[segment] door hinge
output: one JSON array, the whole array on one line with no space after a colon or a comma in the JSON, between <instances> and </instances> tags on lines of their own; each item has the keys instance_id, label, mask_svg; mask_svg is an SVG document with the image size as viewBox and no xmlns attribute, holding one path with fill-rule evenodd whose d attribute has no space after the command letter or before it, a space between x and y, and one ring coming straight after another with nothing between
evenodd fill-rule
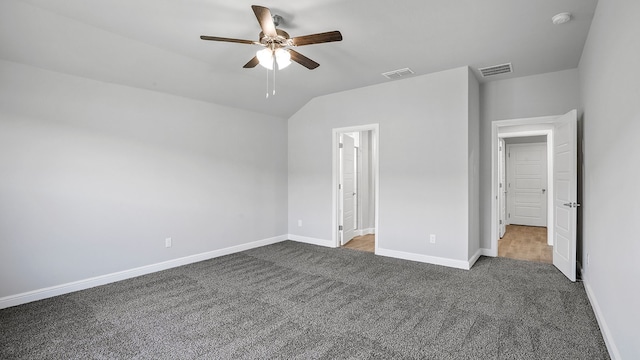
<instances>
[{"instance_id":1,"label":"door hinge","mask_svg":"<svg viewBox=\"0 0 640 360\"><path fill-rule=\"evenodd\" d=\"M341 190L341 185L340 183L338 189Z\"/></svg>"},{"instance_id":2,"label":"door hinge","mask_svg":"<svg viewBox=\"0 0 640 360\"><path fill-rule=\"evenodd\" d=\"M499 185L499 188L502 188L503 186L503 185L501 182Z\"/></svg>"},{"instance_id":3,"label":"door hinge","mask_svg":"<svg viewBox=\"0 0 640 360\"><path fill-rule=\"evenodd\" d=\"M343 148L344 144L343 143L339 143L339 148Z\"/></svg>"},{"instance_id":4,"label":"door hinge","mask_svg":"<svg viewBox=\"0 0 640 360\"><path fill-rule=\"evenodd\" d=\"M501 220L499 220L499 224L502 225L503 221Z\"/></svg>"},{"instance_id":5,"label":"door hinge","mask_svg":"<svg viewBox=\"0 0 640 360\"><path fill-rule=\"evenodd\" d=\"M510 218L510 212L508 215L508 218Z\"/></svg>"},{"instance_id":6,"label":"door hinge","mask_svg":"<svg viewBox=\"0 0 640 360\"><path fill-rule=\"evenodd\" d=\"M510 159L510 153L509 151L508 156Z\"/></svg>"},{"instance_id":7,"label":"door hinge","mask_svg":"<svg viewBox=\"0 0 640 360\"><path fill-rule=\"evenodd\" d=\"M343 226L341 225L339 225L339 229L340 231L343 230Z\"/></svg>"}]
</instances>

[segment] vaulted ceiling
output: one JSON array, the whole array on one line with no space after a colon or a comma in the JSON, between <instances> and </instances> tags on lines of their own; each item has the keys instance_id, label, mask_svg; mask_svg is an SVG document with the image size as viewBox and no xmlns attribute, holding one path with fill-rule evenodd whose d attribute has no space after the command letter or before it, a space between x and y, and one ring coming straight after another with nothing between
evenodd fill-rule
<instances>
[{"instance_id":1,"label":"vaulted ceiling","mask_svg":"<svg viewBox=\"0 0 640 360\"><path fill-rule=\"evenodd\" d=\"M3 0L0 4L0 58L77 76L167 93L287 118L314 97L389 81L381 73L409 66L418 75L469 65L472 69L511 62L514 73L495 76L490 79L502 79L563 70L577 67L598 0L401 0L397 1L367 0L268 0L263 3L243 0ZM208 35L257 40L260 29L251 8L252 4L265 6L285 19L279 27L296 36L339 29L345 39L341 42L305 46L296 50L321 64L319 68L311 71L295 63L276 74L276 95L265 98L267 71L260 67L245 69L241 67L261 48L254 45L201 41L199 35ZM562 25L553 25L550 17L561 12L572 12L572 21ZM488 80L475 73L482 82Z\"/></svg>"}]
</instances>

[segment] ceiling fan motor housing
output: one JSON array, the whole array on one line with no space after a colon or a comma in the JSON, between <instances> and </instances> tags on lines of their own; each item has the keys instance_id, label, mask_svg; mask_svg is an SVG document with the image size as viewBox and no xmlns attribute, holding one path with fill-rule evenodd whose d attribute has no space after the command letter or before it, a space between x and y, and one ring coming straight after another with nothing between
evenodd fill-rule
<instances>
[{"instance_id":1,"label":"ceiling fan motor housing","mask_svg":"<svg viewBox=\"0 0 640 360\"><path fill-rule=\"evenodd\" d=\"M266 36L261 30L259 37L259 42L267 46L283 47L288 46L293 46L293 42L291 41L290 36L286 31L280 29L276 29L277 37Z\"/></svg>"}]
</instances>

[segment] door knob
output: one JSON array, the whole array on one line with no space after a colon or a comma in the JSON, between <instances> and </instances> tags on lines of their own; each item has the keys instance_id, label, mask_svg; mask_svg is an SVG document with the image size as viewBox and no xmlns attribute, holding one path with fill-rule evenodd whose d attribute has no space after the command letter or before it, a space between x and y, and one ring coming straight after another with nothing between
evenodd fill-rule
<instances>
[{"instance_id":1,"label":"door knob","mask_svg":"<svg viewBox=\"0 0 640 360\"><path fill-rule=\"evenodd\" d=\"M572 208L576 208L580 206L580 204L579 203L571 202L569 203L565 203L562 205Z\"/></svg>"},{"instance_id":2,"label":"door knob","mask_svg":"<svg viewBox=\"0 0 640 360\"><path fill-rule=\"evenodd\" d=\"M542 189L542 194L545 194L546 190L547 189Z\"/></svg>"}]
</instances>

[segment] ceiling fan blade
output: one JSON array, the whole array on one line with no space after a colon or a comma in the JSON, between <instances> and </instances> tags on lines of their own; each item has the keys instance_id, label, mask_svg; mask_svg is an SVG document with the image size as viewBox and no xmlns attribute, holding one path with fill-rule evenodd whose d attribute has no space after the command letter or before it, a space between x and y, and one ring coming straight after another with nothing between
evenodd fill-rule
<instances>
[{"instance_id":1,"label":"ceiling fan blade","mask_svg":"<svg viewBox=\"0 0 640 360\"><path fill-rule=\"evenodd\" d=\"M252 8L261 27L263 33L267 36L272 37L276 37L277 35L276 29L273 20L270 10L268 8L256 5L252 5Z\"/></svg>"},{"instance_id":2,"label":"ceiling fan blade","mask_svg":"<svg viewBox=\"0 0 640 360\"><path fill-rule=\"evenodd\" d=\"M332 31L328 32L296 37L292 38L293 43L295 46L299 46L331 42L340 41L343 39L341 33L338 31Z\"/></svg>"},{"instance_id":3,"label":"ceiling fan blade","mask_svg":"<svg viewBox=\"0 0 640 360\"><path fill-rule=\"evenodd\" d=\"M259 60L258 60L257 56L254 56L250 61L243 66L243 68L253 68L259 64Z\"/></svg>"},{"instance_id":4,"label":"ceiling fan blade","mask_svg":"<svg viewBox=\"0 0 640 360\"><path fill-rule=\"evenodd\" d=\"M239 39L229 38L210 36L205 36L203 35L199 37L203 40L217 41L226 42L238 43L247 44L257 44L257 42L249 40Z\"/></svg>"},{"instance_id":5,"label":"ceiling fan blade","mask_svg":"<svg viewBox=\"0 0 640 360\"><path fill-rule=\"evenodd\" d=\"M312 70L318 67L319 65L318 63L299 53L294 50L290 49L287 51L289 51L291 56L291 60L296 62L309 69Z\"/></svg>"}]
</instances>

